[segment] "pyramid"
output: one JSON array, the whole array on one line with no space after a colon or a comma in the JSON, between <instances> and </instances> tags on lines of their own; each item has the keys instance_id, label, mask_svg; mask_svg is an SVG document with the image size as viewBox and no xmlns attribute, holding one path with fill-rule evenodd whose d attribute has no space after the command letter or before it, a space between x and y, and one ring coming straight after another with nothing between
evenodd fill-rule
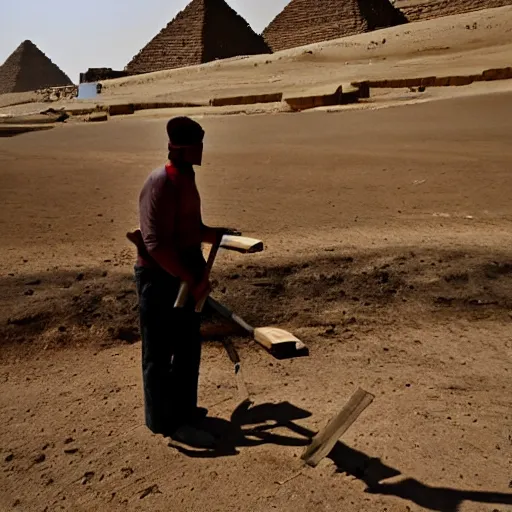
<instances>
[{"instance_id":1,"label":"pyramid","mask_svg":"<svg viewBox=\"0 0 512 512\"><path fill-rule=\"evenodd\" d=\"M215 60L229 58L237 56L270 53L269 48L261 36L257 35L250 27L246 20L240 16L223 0L194 0L173 19L165 28L140 51L125 68L131 74L145 73L168 69L201 64Z\"/></svg>"},{"instance_id":2,"label":"pyramid","mask_svg":"<svg viewBox=\"0 0 512 512\"><path fill-rule=\"evenodd\" d=\"M405 16L399 11L393 7L389 0L292 0L264 31L263 36L273 51L277 51L334 39L400 24L406 22Z\"/></svg>"},{"instance_id":3,"label":"pyramid","mask_svg":"<svg viewBox=\"0 0 512 512\"><path fill-rule=\"evenodd\" d=\"M397 0L394 5L402 11L408 20L412 22L426 20L440 17L465 13L484 9L501 7L503 6L512 5L512 0Z\"/></svg>"},{"instance_id":4,"label":"pyramid","mask_svg":"<svg viewBox=\"0 0 512 512\"><path fill-rule=\"evenodd\" d=\"M16 49L0 68L0 94L6 93L34 91L43 88L54 86L60 86L73 85L68 76L64 73L42 52L30 41L26 40Z\"/></svg>"}]
</instances>

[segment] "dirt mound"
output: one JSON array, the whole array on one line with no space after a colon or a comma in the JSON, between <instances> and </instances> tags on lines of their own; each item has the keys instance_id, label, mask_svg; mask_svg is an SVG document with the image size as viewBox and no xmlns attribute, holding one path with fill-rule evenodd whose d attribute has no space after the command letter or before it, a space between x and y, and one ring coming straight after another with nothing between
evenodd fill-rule
<instances>
[{"instance_id":1,"label":"dirt mound","mask_svg":"<svg viewBox=\"0 0 512 512\"><path fill-rule=\"evenodd\" d=\"M314 0L293 0L285 8L270 24L262 34L273 51L277 51L334 39L396 25L407 22L405 18L401 12L394 8L388 0L353 0L341 2L337 0L330 0L326 2L318 2Z\"/></svg>"},{"instance_id":2,"label":"dirt mound","mask_svg":"<svg viewBox=\"0 0 512 512\"><path fill-rule=\"evenodd\" d=\"M439 17L461 14L473 11L512 5L512 0L418 0L397 0L394 5L402 11L410 22L426 20Z\"/></svg>"},{"instance_id":3,"label":"dirt mound","mask_svg":"<svg viewBox=\"0 0 512 512\"><path fill-rule=\"evenodd\" d=\"M0 68L0 94L33 91L44 88L62 86L73 85L69 77L64 73L42 52L30 41L26 40L16 49Z\"/></svg>"},{"instance_id":4,"label":"dirt mound","mask_svg":"<svg viewBox=\"0 0 512 512\"><path fill-rule=\"evenodd\" d=\"M512 256L505 254L489 254L429 250L416 253L404 248L386 252L353 254L328 253L315 259L291 261L280 265L241 265L235 268L226 268L217 274L215 295L255 326L272 325L287 326L313 340L320 336L341 335L349 338L356 332L366 332L376 325L383 326L406 323L412 319L421 323L435 322L447 317L476 320L508 319L512 306ZM79 272L59 272L21 278L9 276L1 280L0 336L5 348L17 346L34 349L96 343L105 346L117 343L133 343L139 340L136 292L132 274L87 270ZM206 339L214 339L238 332L206 310L204 332Z\"/></svg>"},{"instance_id":5,"label":"dirt mound","mask_svg":"<svg viewBox=\"0 0 512 512\"><path fill-rule=\"evenodd\" d=\"M261 54L271 52L262 37L256 34L245 20L240 16L223 0L194 0L182 11L144 48L133 59L125 69L132 74L145 73L206 63L218 59L222 59L245 55Z\"/></svg>"}]
</instances>

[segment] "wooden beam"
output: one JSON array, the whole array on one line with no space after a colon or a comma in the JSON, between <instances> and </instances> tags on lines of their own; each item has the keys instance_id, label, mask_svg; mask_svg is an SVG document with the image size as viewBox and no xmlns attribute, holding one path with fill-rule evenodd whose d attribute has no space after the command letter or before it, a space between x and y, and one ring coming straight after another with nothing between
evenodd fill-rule
<instances>
[{"instance_id":1,"label":"wooden beam","mask_svg":"<svg viewBox=\"0 0 512 512\"><path fill-rule=\"evenodd\" d=\"M309 466L316 467L322 459L326 457L332 450L339 439L350 427L362 413L373 401L375 397L369 393L360 388L354 394L342 410L328 423L326 427L315 436L310 444L303 453L302 458Z\"/></svg>"}]
</instances>

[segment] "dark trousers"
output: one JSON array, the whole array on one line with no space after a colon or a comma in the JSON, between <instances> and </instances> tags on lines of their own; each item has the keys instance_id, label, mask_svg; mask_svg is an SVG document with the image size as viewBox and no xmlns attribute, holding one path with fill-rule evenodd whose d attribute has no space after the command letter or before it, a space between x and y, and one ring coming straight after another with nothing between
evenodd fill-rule
<instances>
[{"instance_id":1,"label":"dark trousers","mask_svg":"<svg viewBox=\"0 0 512 512\"><path fill-rule=\"evenodd\" d=\"M190 300L185 308L173 309L180 285L179 280L160 269L136 267L135 272L139 302L140 323L142 342L142 362L146 426L155 433L169 434L192 418L197 409L198 380L201 352L200 315L195 313L193 304Z\"/></svg>"}]
</instances>

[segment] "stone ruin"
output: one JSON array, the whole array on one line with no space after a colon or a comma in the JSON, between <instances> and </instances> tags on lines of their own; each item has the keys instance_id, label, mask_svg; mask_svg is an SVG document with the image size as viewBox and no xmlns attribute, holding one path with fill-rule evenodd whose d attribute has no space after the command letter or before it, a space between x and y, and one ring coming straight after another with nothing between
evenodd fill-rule
<instances>
[{"instance_id":1,"label":"stone ruin","mask_svg":"<svg viewBox=\"0 0 512 512\"><path fill-rule=\"evenodd\" d=\"M48 87L37 91L40 101L45 102L50 102L59 101L59 100L76 98L78 93L78 87L75 85L69 85L71 86Z\"/></svg>"},{"instance_id":2,"label":"stone ruin","mask_svg":"<svg viewBox=\"0 0 512 512\"><path fill-rule=\"evenodd\" d=\"M292 0L264 31L263 36L273 51L278 51L366 32L382 28L398 25L407 22L405 16L392 5L389 0Z\"/></svg>"},{"instance_id":3,"label":"stone ruin","mask_svg":"<svg viewBox=\"0 0 512 512\"><path fill-rule=\"evenodd\" d=\"M223 0L194 0L173 19L163 30L140 51L126 67L126 71L131 74L138 74L201 64L216 60L239 56L270 53L270 49L261 36L255 33L244 18L239 15Z\"/></svg>"},{"instance_id":4,"label":"stone ruin","mask_svg":"<svg viewBox=\"0 0 512 512\"><path fill-rule=\"evenodd\" d=\"M93 83L105 80L120 78L128 76L128 74L126 71L122 71L114 70L110 68L90 68L84 73L80 73L80 84L85 83Z\"/></svg>"},{"instance_id":5,"label":"stone ruin","mask_svg":"<svg viewBox=\"0 0 512 512\"><path fill-rule=\"evenodd\" d=\"M461 14L484 9L501 7L509 5L512 5L512 0L396 0L395 6L401 10L410 22L421 21L445 16Z\"/></svg>"},{"instance_id":6,"label":"stone ruin","mask_svg":"<svg viewBox=\"0 0 512 512\"><path fill-rule=\"evenodd\" d=\"M71 86L73 85L69 77L63 72L42 52L30 41L26 40L16 49L0 68L0 94L9 93L34 91L50 87Z\"/></svg>"}]
</instances>

